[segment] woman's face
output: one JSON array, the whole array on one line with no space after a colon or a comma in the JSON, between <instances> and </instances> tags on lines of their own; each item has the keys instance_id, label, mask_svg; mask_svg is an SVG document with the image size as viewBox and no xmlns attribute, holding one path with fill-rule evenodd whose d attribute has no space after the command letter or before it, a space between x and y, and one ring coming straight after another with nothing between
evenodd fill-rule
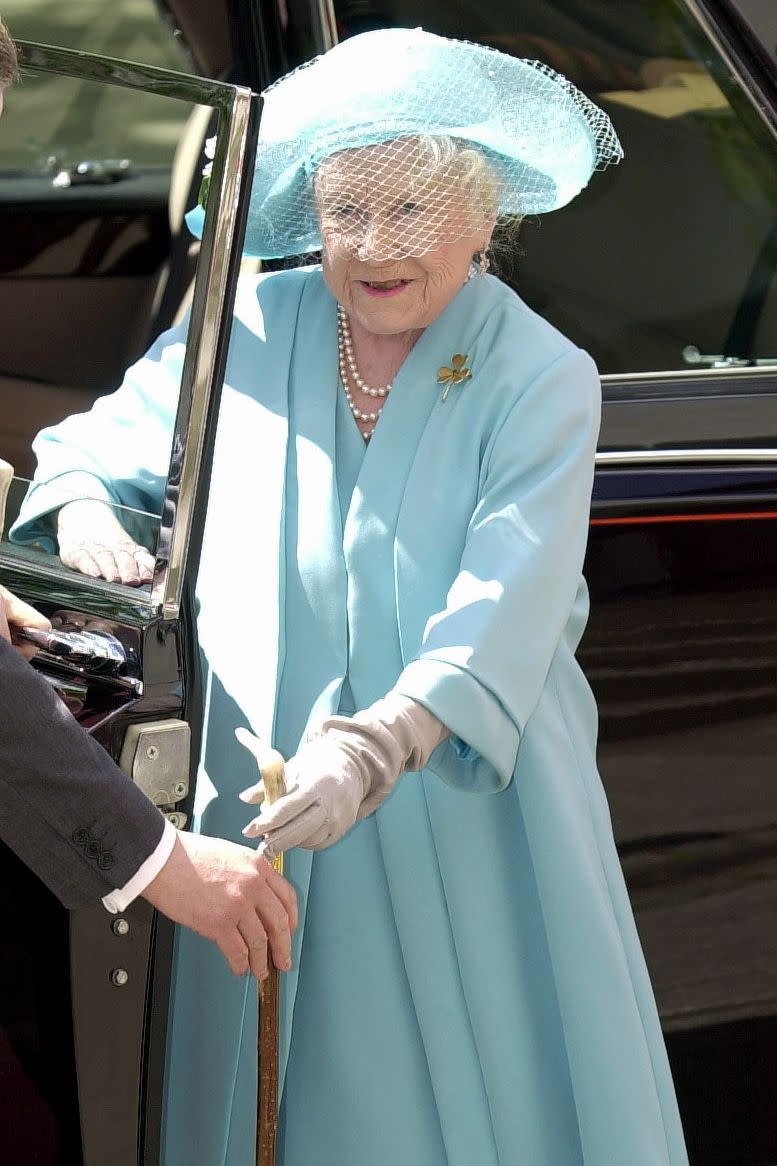
<instances>
[{"instance_id":1,"label":"woman's face","mask_svg":"<svg viewBox=\"0 0 777 1166\"><path fill-rule=\"evenodd\" d=\"M473 255L488 245L494 222L443 173L429 174L428 165L423 166L411 141L399 140L391 143L344 152L323 166L316 179L316 197L323 242L323 269L326 282L339 303L369 331L388 336L428 326L445 308L465 282Z\"/></svg>"}]
</instances>

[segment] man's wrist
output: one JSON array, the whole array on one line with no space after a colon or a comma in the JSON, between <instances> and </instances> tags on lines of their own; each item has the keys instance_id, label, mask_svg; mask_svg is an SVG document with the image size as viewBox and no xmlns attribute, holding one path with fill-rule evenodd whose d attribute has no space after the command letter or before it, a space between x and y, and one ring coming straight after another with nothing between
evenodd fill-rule
<instances>
[{"instance_id":1,"label":"man's wrist","mask_svg":"<svg viewBox=\"0 0 777 1166\"><path fill-rule=\"evenodd\" d=\"M155 849L143 863L135 874L124 886L113 891L102 900L104 906L110 913L115 914L124 910L136 898L142 894L163 868L169 859L177 838L177 832L170 821L165 819L163 833Z\"/></svg>"}]
</instances>

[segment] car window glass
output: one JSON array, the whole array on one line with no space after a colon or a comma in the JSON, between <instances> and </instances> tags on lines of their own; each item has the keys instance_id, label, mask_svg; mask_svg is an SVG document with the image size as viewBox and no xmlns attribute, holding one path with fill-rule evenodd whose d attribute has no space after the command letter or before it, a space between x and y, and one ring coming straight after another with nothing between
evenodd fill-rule
<instances>
[{"instance_id":1,"label":"car window glass","mask_svg":"<svg viewBox=\"0 0 777 1166\"><path fill-rule=\"evenodd\" d=\"M0 137L0 172L11 168L38 169L50 159L72 162L84 160L71 152L77 147L88 160L127 158L134 164L170 166L187 111L182 102L174 105L159 96L111 86L94 87L50 75L32 81L28 78L8 92L6 100L15 117L6 119ZM103 0L5 0L1 14L13 37L191 73L192 63L186 47L154 0L123 0L119 3L107 3Z\"/></svg>"},{"instance_id":2,"label":"car window glass","mask_svg":"<svg viewBox=\"0 0 777 1166\"><path fill-rule=\"evenodd\" d=\"M135 163L135 123L105 125L103 92L121 87L26 68L23 81L9 89L0 127L0 158L7 135L23 136L24 130L15 98L23 88L28 105L46 107L55 84L57 109L63 111L52 157L45 158L46 144L29 137L27 165L0 170L0 316L7 325L0 330L0 387L6 407L0 420L0 457L13 463L21 476L30 476L35 468L30 445L37 431L69 414L87 410L97 396L117 388L126 368L143 353L150 339L152 320L167 279L172 234L179 233L184 247L191 241L181 224L182 207L174 212L169 200L174 167ZM189 123L196 138L175 168L176 175L189 168L180 183L186 190L197 181L205 125L188 101L127 89L140 109L150 99L164 115L163 126L176 126L178 140L189 140Z\"/></svg>"},{"instance_id":3,"label":"car window glass","mask_svg":"<svg viewBox=\"0 0 777 1166\"><path fill-rule=\"evenodd\" d=\"M689 10L677 0L502 0L486 5L467 0L449 6L438 0L388 0L378 8L359 0L341 0L335 5L342 37L374 27L422 25L431 31L488 44L521 57L538 59L562 72L610 114L625 149L625 162L594 177L588 188L563 211L523 222L518 245L510 243L497 261L503 275L529 303L593 355L603 373L628 373L710 367L724 358L777 364L777 142Z\"/></svg>"},{"instance_id":4,"label":"car window glass","mask_svg":"<svg viewBox=\"0 0 777 1166\"><path fill-rule=\"evenodd\" d=\"M183 208L194 204L204 164L203 144L212 110L185 100L156 94L158 108L167 110L163 125L186 124L194 139L179 164L186 169L176 224L169 224L170 168L162 175L152 166L119 166L117 173L89 174L84 182L78 168L63 164L45 174L23 168L0 175L0 315L14 326L0 329L0 459L14 466L17 477L9 493L2 552L18 560L61 567L55 538L57 510L70 500L99 499L113 512L130 537L155 556L168 474L179 471L181 451L172 447L184 356L201 341L186 334L187 305L196 269L199 245L182 221ZM62 107L99 103L92 92L112 87L104 83L54 74ZM146 357L159 332L159 308L175 270L180 278L180 297L171 308L166 342ZM29 481L36 471L55 484L48 487L44 507L25 499ZM77 130L90 134L89 123L83 118L73 123L70 158L87 157ZM51 74L27 68L23 85L32 93L51 82ZM0 141L17 116L9 99L0 126ZM207 92L212 87L182 77L183 91ZM127 91L138 106L149 95L136 89ZM84 541L101 540L103 533L83 530ZM212 138L206 153L213 154L222 132ZM19 527L19 517L33 521L33 527ZM218 206L218 189L208 195Z\"/></svg>"},{"instance_id":5,"label":"car window glass","mask_svg":"<svg viewBox=\"0 0 777 1166\"><path fill-rule=\"evenodd\" d=\"M22 510L25 499L34 487L34 481L14 475L9 489L6 504L5 527L6 538L3 550L12 550L15 557L28 564L37 565L59 563L55 550L53 522L42 528L36 538L27 543L8 543L7 535ZM136 508L108 502L107 507L131 538L152 551L156 547L160 528L160 515ZM65 495L66 502L72 499L72 494L68 491Z\"/></svg>"}]
</instances>

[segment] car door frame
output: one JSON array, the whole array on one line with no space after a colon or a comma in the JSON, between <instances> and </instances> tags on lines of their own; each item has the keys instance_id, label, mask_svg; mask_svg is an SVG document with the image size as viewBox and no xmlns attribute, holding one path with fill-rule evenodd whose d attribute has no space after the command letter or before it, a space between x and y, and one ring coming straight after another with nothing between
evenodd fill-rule
<instances>
[{"instance_id":1,"label":"car door frame","mask_svg":"<svg viewBox=\"0 0 777 1166\"><path fill-rule=\"evenodd\" d=\"M182 810L191 806L198 760L200 705L192 596L198 564L219 401L229 343L233 307L250 192L261 99L249 89L147 66L26 42L17 43L22 67L171 96L214 107L220 120L192 305L154 580L162 596L158 604L121 586L77 577L56 564L36 565L0 549L0 567L7 583L29 599L85 611L128 630L141 646L146 691L141 681L131 716L114 718L104 742L117 760L123 732L130 720L176 715L189 722L192 735L188 792ZM134 1166L159 1161L161 1143L161 1104L173 927L157 916L143 900L138 900L113 921L100 904L70 913L72 1015L84 1166Z\"/></svg>"}]
</instances>

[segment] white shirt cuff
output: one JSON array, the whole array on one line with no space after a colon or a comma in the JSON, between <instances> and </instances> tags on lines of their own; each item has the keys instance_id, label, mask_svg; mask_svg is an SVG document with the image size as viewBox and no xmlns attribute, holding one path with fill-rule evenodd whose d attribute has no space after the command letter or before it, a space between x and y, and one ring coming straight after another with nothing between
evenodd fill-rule
<instances>
[{"instance_id":1,"label":"white shirt cuff","mask_svg":"<svg viewBox=\"0 0 777 1166\"><path fill-rule=\"evenodd\" d=\"M143 863L135 874L124 886L113 891L102 899L103 904L110 913L115 914L125 910L146 888L162 869L168 860L175 844L177 836L176 830L169 820L165 818L165 825L161 839L153 852Z\"/></svg>"}]
</instances>

